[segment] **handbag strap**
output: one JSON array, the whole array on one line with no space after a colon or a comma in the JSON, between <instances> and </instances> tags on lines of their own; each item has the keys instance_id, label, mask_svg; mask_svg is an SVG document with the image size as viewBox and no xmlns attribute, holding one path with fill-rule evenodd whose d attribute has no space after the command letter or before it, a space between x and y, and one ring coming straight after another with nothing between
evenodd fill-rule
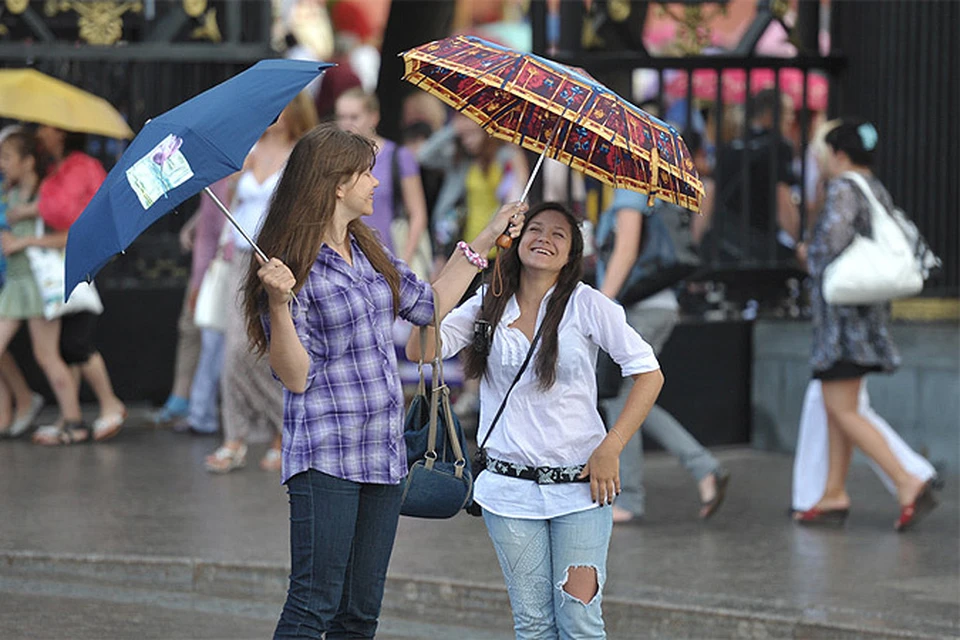
<instances>
[{"instance_id":1,"label":"handbag strap","mask_svg":"<svg viewBox=\"0 0 960 640\"><path fill-rule=\"evenodd\" d=\"M864 194L870 206L871 227L875 226L871 223L879 210L889 215L885 206L879 202L872 189L864 177L858 173L853 171L847 171L842 174L842 177L846 178L855 184Z\"/></svg>"},{"instance_id":2,"label":"handbag strap","mask_svg":"<svg viewBox=\"0 0 960 640\"><path fill-rule=\"evenodd\" d=\"M504 410L506 402L511 392L528 366L544 327L544 323L542 321L537 330L531 343L525 358L521 366L507 391L489 428L487 433L479 447L480 451L484 449L487 442Z\"/></svg>"},{"instance_id":3,"label":"handbag strap","mask_svg":"<svg viewBox=\"0 0 960 640\"><path fill-rule=\"evenodd\" d=\"M454 456L455 476L460 479L466 466L466 460L455 425L450 399L449 387L445 383L443 371L442 340L440 333L440 319L438 309L434 304L435 353L432 365L432 384L425 467L431 470L438 457L436 449L437 441L439 412L443 411L444 421L448 440ZM422 368L424 348L426 344L426 327L421 327L420 376L419 390L425 390Z\"/></svg>"}]
</instances>

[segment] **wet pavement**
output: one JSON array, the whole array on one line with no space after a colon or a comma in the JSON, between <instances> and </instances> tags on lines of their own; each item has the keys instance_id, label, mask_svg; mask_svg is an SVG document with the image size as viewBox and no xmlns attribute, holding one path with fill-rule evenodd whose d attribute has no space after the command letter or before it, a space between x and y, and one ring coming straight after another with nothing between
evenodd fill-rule
<instances>
[{"instance_id":1,"label":"wet pavement","mask_svg":"<svg viewBox=\"0 0 960 640\"><path fill-rule=\"evenodd\" d=\"M221 477L204 472L201 460L219 441L143 427L135 413L130 427L112 442L49 450L21 441L0 443L0 638L248 638L268 637L283 599L288 559L287 499L276 475L262 472L256 464L265 446L252 446L246 468ZM896 505L866 465L855 464L851 476L852 512L844 530L799 528L787 518L792 461L789 457L739 448L714 452L733 473L728 502L708 524L698 521L696 486L673 459L659 453L647 456L648 512L642 524L616 526L611 545L604 606L611 638L680 637L960 637L960 514L957 477L947 477L939 508L912 533L893 533ZM506 595L496 558L481 521L464 514L447 521L402 519L389 574L381 638L511 638Z\"/></svg>"}]
</instances>

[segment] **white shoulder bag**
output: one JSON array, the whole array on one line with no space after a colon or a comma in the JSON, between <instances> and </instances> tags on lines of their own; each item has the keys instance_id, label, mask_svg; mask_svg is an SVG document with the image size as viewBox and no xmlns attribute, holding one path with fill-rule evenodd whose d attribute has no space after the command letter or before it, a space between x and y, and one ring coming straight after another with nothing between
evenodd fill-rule
<instances>
[{"instance_id":1,"label":"white shoulder bag","mask_svg":"<svg viewBox=\"0 0 960 640\"><path fill-rule=\"evenodd\" d=\"M24 249L43 302L43 315L48 320L81 312L89 312L98 315L103 312L102 302L93 283L82 282L78 284L71 294L68 301L64 301L65 287L65 270L64 253L62 249L31 246ZM45 230L43 221L39 216L36 220L36 237L43 237Z\"/></svg>"},{"instance_id":2,"label":"white shoulder bag","mask_svg":"<svg viewBox=\"0 0 960 640\"><path fill-rule=\"evenodd\" d=\"M230 264L223 256L224 244L230 241L229 229L225 227L218 242L218 246L215 256L209 264L203 276L196 300L194 314L194 321L197 327L217 331L222 333L226 331L227 318L232 309L232 303L230 287Z\"/></svg>"},{"instance_id":3,"label":"white shoulder bag","mask_svg":"<svg viewBox=\"0 0 960 640\"><path fill-rule=\"evenodd\" d=\"M877 199L865 179L857 173L846 172L841 176L852 181L865 195L870 205L872 239L858 234L849 246L826 267L823 278L823 298L829 305L867 305L885 302L893 299L912 296L922 291L924 278L913 250L900 226Z\"/></svg>"}]
</instances>

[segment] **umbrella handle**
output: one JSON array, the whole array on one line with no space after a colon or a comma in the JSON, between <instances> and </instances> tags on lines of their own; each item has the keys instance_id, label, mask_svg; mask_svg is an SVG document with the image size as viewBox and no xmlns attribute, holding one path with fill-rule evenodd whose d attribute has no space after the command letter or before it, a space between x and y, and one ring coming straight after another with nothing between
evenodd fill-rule
<instances>
[{"instance_id":1,"label":"umbrella handle","mask_svg":"<svg viewBox=\"0 0 960 640\"><path fill-rule=\"evenodd\" d=\"M209 187L205 187L204 191L218 207L230 222L250 245L257 254L262 258L264 262L268 262L269 258L265 254L243 228L231 213Z\"/></svg>"}]
</instances>

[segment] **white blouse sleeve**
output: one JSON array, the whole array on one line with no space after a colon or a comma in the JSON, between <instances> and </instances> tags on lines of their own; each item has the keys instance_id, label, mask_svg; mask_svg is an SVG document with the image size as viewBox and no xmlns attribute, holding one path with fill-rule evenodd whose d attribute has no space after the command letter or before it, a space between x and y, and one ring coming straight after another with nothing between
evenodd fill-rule
<instances>
[{"instance_id":1,"label":"white blouse sleeve","mask_svg":"<svg viewBox=\"0 0 960 640\"><path fill-rule=\"evenodd\" d=\"M575 294L578 298L578 309L581 314L581 324L590 339L602 349L620 366L624 377L658 370L660 366L651 346L627 323L625 313L622 307L597 290L587 285L581 285Z\"/></svg>"},{"instance_id":2,"label":"white blouse sleeve","mask_svg":"<svg viewBox=\"0 0 960 640\"><path fill-rule=\"evenodd\" d=\"M472 343L474 323L479 313L481 304L481 295L479 290L475 295L461 305L450 312L441 322L442 358L448 359Z\"/></svg>"}]
</instances>

